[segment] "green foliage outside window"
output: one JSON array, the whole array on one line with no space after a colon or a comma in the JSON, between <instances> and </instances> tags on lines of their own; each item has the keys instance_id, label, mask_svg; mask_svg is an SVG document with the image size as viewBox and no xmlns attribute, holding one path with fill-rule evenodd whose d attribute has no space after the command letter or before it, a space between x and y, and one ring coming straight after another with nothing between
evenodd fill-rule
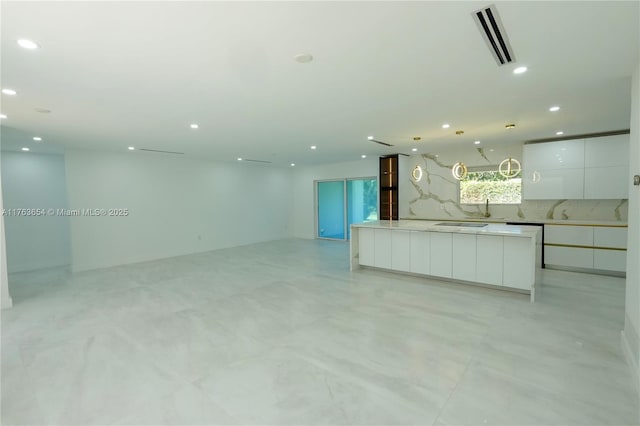
<instances>
[{"instance_id":1,"label":"green foliage outside window","mask_svg":"<svg viewBox=\"0 0 640 426\"><path fill-rule=\"evenodd\" d=\"M469 172L466 178L460 181L460 204L484 204L488 198L490 204L517 204L521 203L521 179L519 175L514 178L506 178L496 171L483 171Z\"/></svg>"}]
</instances>

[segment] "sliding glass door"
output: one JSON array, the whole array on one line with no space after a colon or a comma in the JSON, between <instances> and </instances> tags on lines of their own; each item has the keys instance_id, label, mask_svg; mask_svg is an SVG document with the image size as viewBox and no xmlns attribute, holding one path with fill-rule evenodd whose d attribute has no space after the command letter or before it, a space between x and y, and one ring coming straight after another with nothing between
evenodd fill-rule
<instances>
[{"instance_id":1,"label":"sliding glass door","mask_svg":"<svg viewBox=\"0 0 640 426\"><path fill-rule=\"evenodd\" d=\"M320 238L346 240L350 239L350 224L374 221L378 219L377 207L378 203L378 187L376 178L362 178L360 179L346 179L316 182L316 189L317 223L316 236Z\"/></svg>"}]
</instances>

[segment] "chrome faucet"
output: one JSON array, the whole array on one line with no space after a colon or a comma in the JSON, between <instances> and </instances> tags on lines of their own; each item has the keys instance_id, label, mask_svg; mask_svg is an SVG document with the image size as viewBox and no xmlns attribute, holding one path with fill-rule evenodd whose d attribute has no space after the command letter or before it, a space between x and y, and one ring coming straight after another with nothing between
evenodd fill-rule
<instances>
[{"instance_id":1,"label":"chrome faucet","mask_svg":"<svg viewBox=\"0 0 640 426\"><path fill-rule=\"evenodd\" d=\"M486 199L485 210L484 217L490 217L491 215L489 211L489 200L488 198Z\"/></svg>"}]
</instances>

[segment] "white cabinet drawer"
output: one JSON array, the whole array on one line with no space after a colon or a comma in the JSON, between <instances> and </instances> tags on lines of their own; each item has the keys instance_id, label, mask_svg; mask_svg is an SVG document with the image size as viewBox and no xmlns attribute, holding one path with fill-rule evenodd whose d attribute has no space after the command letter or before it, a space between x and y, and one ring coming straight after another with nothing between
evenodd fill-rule
<instances>
[{"instance_id":1,"label":"white cabinet drawer","mask_svg":"<svg viewBox=\"0 0 640 426\"><path fill-rule=\"evenodd\" d=\"M626 249L627 245L627 227L594 227L594 246L599 247L624 248Z\"/></svg>"},{"instance_id":2,"label":"white cabinet drawer","mask_svg":"<svg viewBox=\"0 0 640 426\"><path fill-rule=\"evenodd\" d=\"M411 244L411 231L395 230L392 233L392 240L391 245L392 249L391 256L391 268L400 271L409 272L411 268L410 266L411 260L410 250Z\"/></svg>"},{"instance_id":3,"label":"white cabinet drawer","mask_svg":"<svg viewBox=\"0 0 640 426\"><path fill-rule=\"evenodd\" d=\"M558 244L583 245L592 246L594 241L593 236L593 227L585 226L550 225L544 225L544 244L551 244L549 243Z\"/></svg>"},{"instance_id":4,"label":"white cabinet drawer","mask_svg":"<svg viewBox=\"0 0 640 426\"><path fill-rule=\"evenodd\" d=\"M602 250L594 249L594 268L601 270L624 272L626 271L626 260L627 252L618 250Z\"/></svg>"},{"instance_id":5,"label":"white cabinet drawer","mask_svg":"<svg viewBox=\"0 0 640 426\"><path fill-rule=\"evenodd\" d=\"M609 167L593 167L585 169L584 196L585 199L623 199L628 198L628 187L627 183L628 173L628 166L611 166Z\"/></svg>"},{"instance_id":6,"label":"white cabinet drawer","mask_svg":"<svg viewBox=\"0 0 640 426\"><path fill-rule=\"evenodd\" d=\"M559 247L551 246L545 246L545 264L568 267L585 268L592 269L594 264L594 250L590 248Z\"/></svg>"}]
</instances>

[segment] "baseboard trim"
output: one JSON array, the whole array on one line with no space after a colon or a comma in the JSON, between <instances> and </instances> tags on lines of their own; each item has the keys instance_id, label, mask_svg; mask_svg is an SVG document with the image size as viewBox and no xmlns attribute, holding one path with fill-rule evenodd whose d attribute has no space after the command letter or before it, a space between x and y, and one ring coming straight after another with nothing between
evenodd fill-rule
<instances>
[{"instance_id":1,"label":"baseboard trim","mask_svg":"<svg viewBox=\"0 0 640 426\"><path fill-rule=\"evenodd\" d=\"M640 371L637 363L633 354L626 336L624 330L621 330L621 345L623 354L630 369L632 374L632 380L634 384L637 394L640 398Z\"/></svg>"}]
</instances>

